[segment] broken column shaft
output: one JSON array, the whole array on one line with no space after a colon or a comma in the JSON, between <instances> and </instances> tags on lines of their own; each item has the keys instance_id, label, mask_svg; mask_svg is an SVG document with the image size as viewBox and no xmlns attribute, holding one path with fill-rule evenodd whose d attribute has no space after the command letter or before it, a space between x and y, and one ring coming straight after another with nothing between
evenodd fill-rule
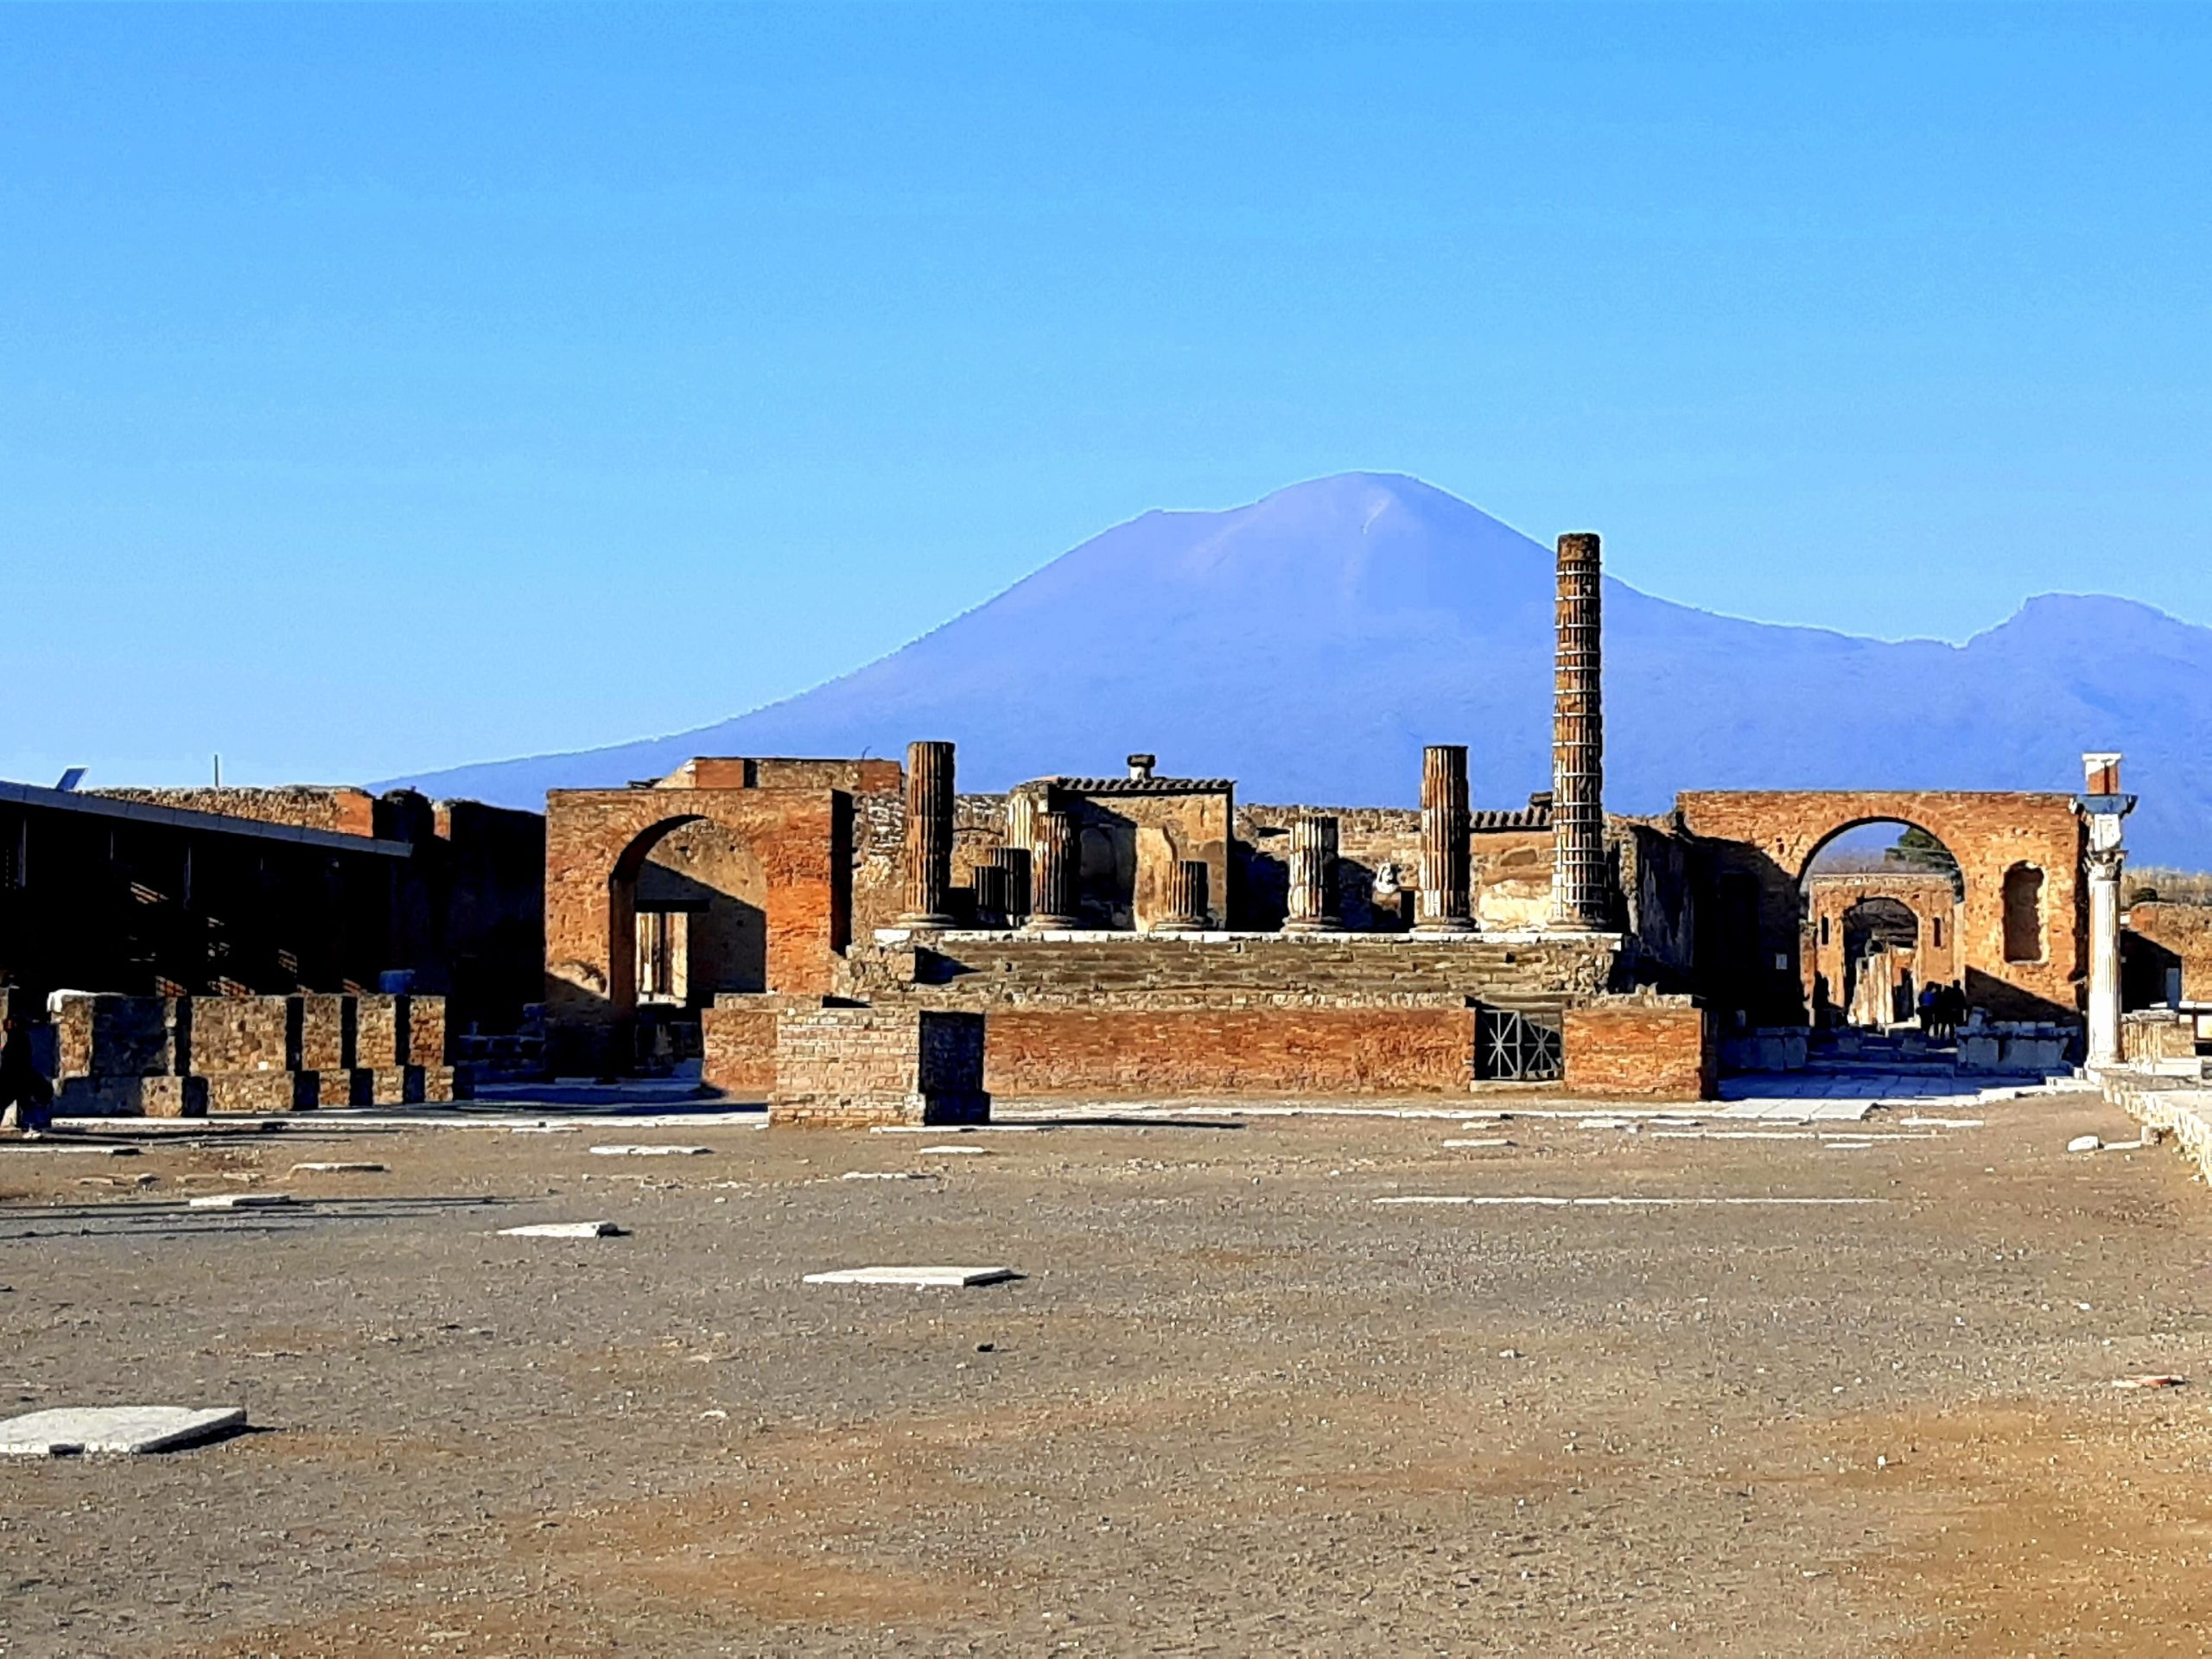
<instances>
[{"instance_id":1,"label":"broken column shaft","mask_svg":"<svg viewBox=\"0 0 2212 1659\"><path fill-rule=\"evenodd\" d=\"M1471 899L1468 792L1465 746L1436 744L1424 748L1421 819L1421 871L1415 932L1433 934L1465 932L1473 930Z\"/></svg>"},{"instance_id":2,"label":"broken column shaft","mask_svg":"<svg viewBox=\"0 0 2212 1659\"><path fill-rule=\"evenodd\" d=\"M1027 918L1031 907L1031 854L1027 847L1008 845L993 849L986 866L1000 872L996 885L1009 925Z\"/></svg>"},{"instance_id":3,"label":"broken column shaft","mask_svg":"<svg viewBox=\"0 0 2212 1659\"><path fill-rule=\"evenodd\" d=\"M1190 932L1205 931L1209 925L1208 867L1203 861L1177 860L1169 865L1167 887L1168 914L1154 924L1151 931L1160 932Z\"/></svg>"},{"instance_id":4,"label":"broken column shaft","mask_svg":"<svg viewBox=\"0 0 2212 1659\"><path fill-rule=\"evenodd\" d=\"M1291 825L1286 931L1327 931L1340 929L1337 883L1338 822L1334 816L1315 815L1295 818Z\"/></svg>"},{"instance_id":5,"label":"broken column shaft","mask_svg":"<svg viewBox=\"0 0 2212 1659\"><path fill-rule=\"evenodd\" d=\"M1611 908L1605 857L1603 798L1603 751L1600 539L1595 533L1563 534L1558 540L1553 817L1554 854L1553 922L1559 929L1599 931L1608 925Z\"/></svg>"},{"instance_id":6,"label":"broken column shaft","mask_svg":"<svg viewBox=\"0 0 2212 1659\"><path fill-rule=\"evenodd\" d=\"M1071 815L1063 811L1045 811L1034 817L1034 843L1031 850L1032 907L1027 925L1031 929L1063 931L1081 928L1082 919L1077 906L1077 879L1079 856L1077 826Z\"/></svg>"},{"instance_id":7,"label":"broken column shaft","mask_svg":"<svg viewBox=\"0 0 2212 1659\"><path fill-rule=\"evenodd\" d=\"M955 745L942 741L916 741L909 745L906 769L905 842L906 908L897 923L905 927L942 928L954 925L950 908L955 816Z\"/></svg>"}]
</instances>

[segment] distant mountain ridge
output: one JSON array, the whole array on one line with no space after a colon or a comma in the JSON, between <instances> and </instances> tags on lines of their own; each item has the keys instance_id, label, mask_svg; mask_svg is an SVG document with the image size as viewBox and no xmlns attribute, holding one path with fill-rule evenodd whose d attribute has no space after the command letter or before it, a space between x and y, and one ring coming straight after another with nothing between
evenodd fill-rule
<instances>
[{"instance_id":1,"label":"distant mountain ridge","mask_svg":"<svg viewBox=\"0 0 2212 1659\"><path fill-rule=\"evenodd\" d=\"M1408 804L1416 796L1423 742L1466 742L1475 804L1506 805L1548 785L1553 552L1459 499L1407 476L1353 473L1302 483L1227 512L1151 512L1080 544L989 601L874 663L801 694L695 731L584 752L477 765L392 780L435 793L535 807L549 787L604 786L664 773L693 754L896 755L915 736L955 740L963 787L987 791L1042 774L1115 772L1131 750L1157 752L1164 772L1235 776L1243 799L1318 804ZM2083 749L2121 747L2143 806L2130 827L2137 859L2212 867L2212 631L2119 597L2044 595L1967 644L1882 640L1716 615L1606 581L1607 804L1617 810L1657 812L1690 787L2071 789Z\"/></svg>"}]
</instances>

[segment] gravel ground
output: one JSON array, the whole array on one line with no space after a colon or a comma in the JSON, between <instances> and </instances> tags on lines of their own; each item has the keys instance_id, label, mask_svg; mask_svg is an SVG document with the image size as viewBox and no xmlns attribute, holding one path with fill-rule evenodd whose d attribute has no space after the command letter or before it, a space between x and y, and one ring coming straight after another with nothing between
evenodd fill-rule
<instances>
[{"instance_id":1,"label":"gravel ground","mask_svg":"<svg viewBox=\"0 0 2212 1659\"><path fill-rule=\"evenodd\" d=\"M307 1128L150 1143L138 1154L0 1144L0 1409L136 1402L248 1407L254 1433L164 1457L0 1465L0 1653L43 1655L1343 1654L2198 1654L2212 1649L2212 1497L2203 1395L2212 1384L2212 1202L2170 1149L2066 1154L2069 1136L2131 1132L2111 1108L2078 1095L1986 1107L1982 1128L1906 1129L1904 1112L1877 1115L1864 1147L1829 1139L1705 1140L1522 1117L1478 1127L1370 1116L1089 1125L956 1137L988 1156L929 1154L933 1137L786 1131ZM880 1262L1007 1264L1020 1281L963 1291L804 1286L805 1272ZM1821 1205L1396 1205L1386 1197L1470 1196L1872 1200ZM187 1211L187 1195L244 1187L313 1199L293 1211ZM631 1233L592 1242L496 1237L501 1226L604 1217ZM697 1158L594 1157L590 1145L639 1140L709 1144ZM2198 1389L2114 1390L2142 1371L2197 1376ZM385 1173L292 1173L298 1160L379 1161ZM849 1170L930 1171L918 1180L843 1180Z\"/></svg>"}]
</instances>

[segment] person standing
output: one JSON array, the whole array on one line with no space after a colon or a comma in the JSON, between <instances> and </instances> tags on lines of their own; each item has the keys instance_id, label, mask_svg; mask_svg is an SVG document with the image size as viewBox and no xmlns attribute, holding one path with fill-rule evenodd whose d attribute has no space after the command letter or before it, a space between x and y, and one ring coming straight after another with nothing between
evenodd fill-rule
<instances>
[{"instance_id":1,"label":"person standing","mask_svg":"<svg viewBox=\"0 0 2212 1659\"><path fill-rule=\"evenodd\" d=\"M17 1128L29 1137L44 1134L50 1122L54 1092L50 1083L39 1070L32 1055L30 1033L24 1020L10 1016L4 1023L4 1046L0 1046L0 1115L12 1107Z\"/></svg>"}]
</instances>

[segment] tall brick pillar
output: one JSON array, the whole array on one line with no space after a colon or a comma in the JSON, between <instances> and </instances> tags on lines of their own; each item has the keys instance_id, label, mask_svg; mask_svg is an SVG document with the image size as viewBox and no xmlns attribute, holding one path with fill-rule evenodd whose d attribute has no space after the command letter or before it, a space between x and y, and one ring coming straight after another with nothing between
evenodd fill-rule
<instances>
[{"instance_id":1,"label":"tall brick pillar","mask_svg":"<svg viewBox=\"0 0 2212 1659\"><path fill-rule=\"evenodd\" d=\"M905 842L906 909L897 920L900 927L943 928L954 925L949 906L954 830L955 767L954 744L942 741L915 741L909 745L906 766Z\"/></svg>"},{"instance_id":2,"label":"tall brick pillar","mask_svg":"<svg viewBox=\"0 0 2212 1659\"><path fill-rule=\"evenodd\" d=\"M1034 843L1031 850L1032 907L1027 925L1033 931L1080 929L1083 921L1076 901L1079 856L1077 831L1073 817L1066 812L1046 811L1034 817Z\"/></svg>"},{"instance_id":3,"label":"tall brick pillar","mask_svg":"<svg viewBox=\"0 0 2212 1659\"><path fill-rule=\"evenodd\" d=\"M1193 932L1205 931L1210 925L1208 894L1208 865L1202 861L1184 860L1173 861L1168 868L1168 914L1153 924L1152 932Z\"/></svg>"},{"instance_id":4,"label":"tall brick pillar","mask_svg":"<svg viewBox=\"0 0 2212 1659\"><path fill-rule=\"evenodd\" d=\"M1610 899L1605 848L1601 637L1601 566L1599 537L1593 533L1565 534L1558 539L1553 822L1554 852L1553 923L1560 930L1599 931L1609 925Z\"/></svg>"},{"instance_id":5,"label":"tall brick pillar","mask_svg":"<svg viewBox=\"0 0 2212 1659\"><path fill-rule=\"evenodd\" d=\"M1435 745L1424 748L1421 829L1421 867L1415 932L1433 935L1472 931L1466 747L1459 745Z\"/></svg>"},{"instance_id":6,"label":"tall brick pillar","mask_svg":"<svg viewBox=\"0 0 2212 1659\"><path fill-rule=\"evenodd\" d=\"M1294 932L1332 931L1340 929L1337 880L1338 822L1334 816L1313 815L1295 818L1290 827L1288 903L1284 931Z\"/></svg>"}]
</instances>

